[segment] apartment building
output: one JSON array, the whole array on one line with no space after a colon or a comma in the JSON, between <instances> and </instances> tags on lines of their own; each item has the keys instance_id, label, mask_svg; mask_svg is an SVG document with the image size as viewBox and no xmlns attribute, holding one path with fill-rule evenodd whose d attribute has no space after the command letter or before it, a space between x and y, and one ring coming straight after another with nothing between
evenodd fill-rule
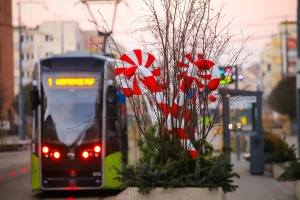
<instances>
[{"instance_id":1,"label":"apartment building","mask_svg":"<svg viewBox=\"0 0 300 200\"><path fill-rule=\"evenodd\" d=\"M33 29L30 29L25 27L21 27L21 38L19 34L19 27L15 27L13 32L14 50L13 56L14 62L14 95L18 94L19 88L19 83L20 55L22 62L22 83L25 85L32 81L32 74L35 61L40 58L51 56L57 54L62 54L69 51L84 50L94 53L104 54L103 53L104 36L99 35L97 31L81 31L77 22L69 21L64 21L60 22L54 21L48 21ZM115 52L116 46L109 37L106 44L111 46L106 48L107 49L106 53L118 56L119 55ZM126 51L125 48L118 44L118 49L124 53ZM22 51L19 50L19 45L20 39L22 44Z\"/></svg>"},{"instance_id":2,"label":"apartment building","mask_svg":"<svg viewBox=\"0 0 300 200\"><path fill-rule=\"evenodd\" d=\"M18 94L19 88L18 84L20 72L20 56L22 61L22 80L23 85L28 84L32 79L32 75L34 64L37 59L57 54L65 53L69 51L82 50L84 46L83 41L82 35L78 25L76 22L56 22L48 21L50 22L45 22L39 26L33 29L29 29L25 27L21 27L21 38L19 32L19 27L14 28L13 36L14 46L13 44L14 50L13 56L14 64L14 95ZM22 51L20 53L19 44L21 40Z\"/></svg>"},{"instance_id":3,"label":"apartment building","mask_svg":"<svg viewBox=\"0 0 300 200\"><path fill-rule=\"evenodd\" d=\"M267 99L267 98L272 90L284 77L289 76L296 76L296 66L297 54L296 41L297 29L296 22L281 22L278 27L278 32L271 37L269 42L265 45L263 50L261 53L260 74L262 82L261 88L263 92L263 99Z\"/></svg>"},{"instance_id":4,"label":"apartment building","mask_svg":"<svg viewBox=\"0 0 300 200\"><path fill-rule=\"evenodd\" d=\"M0 121L9 121L11 124L13 121L13 117L14 113L13 104L14 95L13 90L14 81L13 76L13 39L12 16L12 4L11 0L0 0Z\"/></svg>"},{"instance_id":5,"label":"apartment building","mask_svg":"<svg viewBox=\"0 0 300 200\"><path fill-rule=\"evenodd\" d=\"M271 129L275 126L273 123L274 119L279 120L281 116L270 108L267 102L268 97L272 91L278 84L283 78L290 76L296 76L297 72L296 62L297 60L297 49L296 45L297 35L297 27L296 22L283 22L278 25L278 29L277 33L272 36L269 41L264 47L263 51L261 52L260 75L261 85L261 89L263 92L263 99L264 105L263 118L265 123L263 125L265 129ZM289 122L285 121L282 125L285 133L290 133L290 127Z\"/></svg>"}]
</instances>

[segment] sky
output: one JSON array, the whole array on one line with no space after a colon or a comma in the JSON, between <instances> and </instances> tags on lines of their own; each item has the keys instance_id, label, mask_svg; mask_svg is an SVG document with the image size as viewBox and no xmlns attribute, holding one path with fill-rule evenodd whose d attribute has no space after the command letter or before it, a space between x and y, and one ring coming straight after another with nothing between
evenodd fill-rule
<instances>
[{"instance_id":1,"label":"sky","mask_svg":"<svg viewBox=\"0 0 300 200\"><path fill-rule=\"evenodd\" d=\"M243 36L252 36L246 43L246 49L253 52L247 59L245 65L249 65L260 62L260 54L265 44L270 40L270 36L277 33L278 24L286 20L292 21L296 21L297 4L297 0L212 0L212 8L218 9L223 6L224 23L232 20L230 27L230 34L237 34L232 40L232 45L240 45ZM21 15L21 24L33 28L45 21L77 21L82 30L96 30L95 24L91 22L92 18L86 6L79 0L12 0L13 12L13 24L18 27L18 20ZM128 49L139 48L140 44L141 33L135 31L138 26L138 21L139 17L145 14L144 9L144 3L140 0L120 0L117 9L113 32L114 39ZM113 15L115 8L115 1L111 0L100 0L89 3L91 12L97 22L102 25L106 23L109 28L112 28ZM21 11L18 10L17 2L21 2L20 5Z\"/></svg>"}]
</instances>

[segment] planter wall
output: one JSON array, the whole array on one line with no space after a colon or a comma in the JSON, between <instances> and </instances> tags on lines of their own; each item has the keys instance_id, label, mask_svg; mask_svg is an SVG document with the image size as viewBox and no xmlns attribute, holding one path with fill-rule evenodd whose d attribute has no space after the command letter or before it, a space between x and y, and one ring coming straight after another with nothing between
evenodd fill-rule
<instances>
[{"instance_id":1,"label":"planter wall","mask_svg":"<svg viewBox=\"0 0 300 200\"><path fill-rule=\"evenodd\" d=\"M129 200L186 200L190 199L195 200L225 200L226 198L225 194L223 193L222 189L209 190L208 188L196 188L192 187L180 188L166 188L168 189L160 188L156 188L153 190L151 190L149 194L144 195L138 192L138 188L136 187L130 187L129 190Z\"/></svg>"},{"instance_id":2,"label":"planter wall","mask_svg":"<svg viewBox=\"0 0 300 200\"><path fill-rule=\"evenodd\" d=\"M269 173L273 175L273 168L272 164L268 163L266 164L264 164L264 168L265 172Z\"/></svg>"},{"instance_id":3,"label":"planter wall","mask_svg":"<svg viewBox=\"0 0 300 200\"><path fill-rule=\"evenodd\" d=\"M284 171L284 167L285 167L287 166L289 162L285 162L283 163L273 163L272 166L272 170L273 178L277 179Z\"/></svg>"},{"instance_id":4,"label":"planter wall","mask_svg":"<svg viewBox=\"0 0 300 200\"><path fill-rule=\"evenodd\" d=\"M300 180L296 180L298 181L294 181L294 191L296 199L296 200L300 200Z\"/></svg>"}]
</instances>

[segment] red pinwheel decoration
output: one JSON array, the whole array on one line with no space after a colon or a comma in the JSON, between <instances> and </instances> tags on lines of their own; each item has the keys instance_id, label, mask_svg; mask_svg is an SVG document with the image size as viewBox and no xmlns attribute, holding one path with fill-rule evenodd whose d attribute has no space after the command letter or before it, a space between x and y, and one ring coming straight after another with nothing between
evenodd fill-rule
<instances>
[{"instance_id":1,"label":"red pinwheel decoration","mask_svg":"<svg viewBox=\"0 0 300 200\"><path fill-rule=\"evenodd\" d=\"M148 92L155 93L154 98L163 115L168 117L166 126L169 131L172 131L172 124L175 125L175 132L177 132L183 145L184 146L188 146L188 150L192 157L196 156L197 152L191 143L189 138L185 132L184 126L189 120L188 110L184 119L180 123L178 112L179 114L184 102L184 98L192 87L192 84L195 83L200 93L205 86L211 91L215 91L218 87L220 80L220 72L218 67L212 61L203 59L202 54L197 54L195 58L190 54L186 54L184 57L184 62L179 62L178 65L182 70L179 90L171 109L166 100L161 89L165 86L159 84L156 79L160 74L160 69L154 65L155 57L151 54L138 49L136 49L126 53L121 56L119 61L116 66L115 71L116 80L121 87L124 93L128 97L143 94ZM217 100L215 96L211 95L208 100L213 101Z\"/></svg>"},{"instance_id":2,"label":"red pinwheel decoration","mask_svg":"<svg viewBox=\"0 0 300 200\"><path fill-rule=\"evenodd\" d=\"M151 54L138 49L127 52L120 57L120 62L117 63L117 67L115 69L115 73L116 79L123 91L125 95L129 97L133 95L138 95L142 94L141 89L141 84L149 90L149 91L154 92L161 90L155 78L155 77L160 75L160 68L155 68L153 64L155 57Z\"/></svg>"}]
</instances>

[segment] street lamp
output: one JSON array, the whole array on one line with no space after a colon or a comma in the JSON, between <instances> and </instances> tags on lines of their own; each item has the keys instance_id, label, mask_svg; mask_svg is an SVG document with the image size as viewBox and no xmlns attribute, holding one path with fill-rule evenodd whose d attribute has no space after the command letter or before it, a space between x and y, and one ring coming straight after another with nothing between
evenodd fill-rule
<instances>
[{"instance_id":1,"label":"street lamp","mask_svg":"<svg viewBox=\"0 0 300 200\"><path fill-rule=\"evenodd\" d=\"M236 139L236 147L237 159L239 162L240 158L240 135L236 133L238 132L236 131L241 131L242 129L242 125L239 121L239 123L233 124L232 123L228 125L228 127L231 132L232 129L235 133Z\"/></svg>"},{"instance_id":2,"label":"street lamp","mask_svg":"<svg viewBox=\"0 0 300 200\"><path fill-rule=\"evenodd\" d=\"M19 120L18 119L19 126L18 131L20 140L25 140L24 127L24 110L23 97L23 93L22 74L22 36L21 17L21 2L19 2L17 3L18 7L18 11L19 19L18 17L19 29L19 96L18 100Z\"/></svg>"}]
</instances>

